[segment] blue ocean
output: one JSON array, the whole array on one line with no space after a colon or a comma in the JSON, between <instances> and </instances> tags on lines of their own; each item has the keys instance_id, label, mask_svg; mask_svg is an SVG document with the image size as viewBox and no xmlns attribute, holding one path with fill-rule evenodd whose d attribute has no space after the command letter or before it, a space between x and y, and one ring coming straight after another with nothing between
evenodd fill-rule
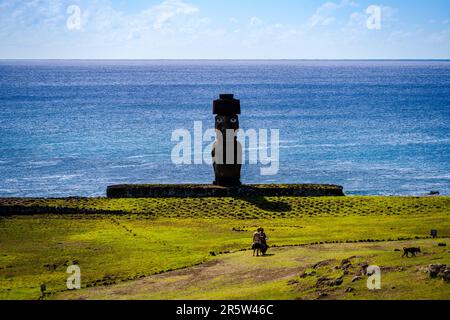
<instances>
[{"instance_id":1,"label":"blue ocean","mask_svg":"<svg viewBox=\"0 0 450 320\"><path fill-rule=\"evenodd\" d=\"M240 128L280 129L279 170L275 176L260 176L260 165L243 165L242 183L329 183L342 185L348 195L423 195L435 190L450 195L450 61L0 61L0 197L35 197L104 196L107 185L127 183L210 183L215 179L210 165L176 165L172 163L171 152L175 144L171 139L172 132L178 128L193 131L194 121L202 121L205 128L213 128L212 102L221 93L233 93L241 102Z\"/></svg>"}]
</instances>

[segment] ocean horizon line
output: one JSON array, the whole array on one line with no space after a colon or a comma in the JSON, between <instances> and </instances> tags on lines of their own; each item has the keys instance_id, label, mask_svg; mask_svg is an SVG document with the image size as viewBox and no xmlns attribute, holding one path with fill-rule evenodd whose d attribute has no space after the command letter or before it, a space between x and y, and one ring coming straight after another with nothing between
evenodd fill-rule
<instances>
[{"instance_id":1,"label":"ocean horizon line","mask_svg":"<svg viewBox=\"0 0 450 320\"><path fill-rule=\"evenodd\" d=\"M450 61L450 58L443 58L439 59L429 58L408 58L388 59L378 58L356 59L351 58L345 59L335 59L307 58L305 59L301 58L297 59L293 58L278 58L274 59L242 58L204 58L206 59L198 58L182 58L176 59L170 58L128 59L110 58L104 59L90 58L86 59L82 58L0 58L0 61L446 61Z\"/></svg>"}]
</instances>

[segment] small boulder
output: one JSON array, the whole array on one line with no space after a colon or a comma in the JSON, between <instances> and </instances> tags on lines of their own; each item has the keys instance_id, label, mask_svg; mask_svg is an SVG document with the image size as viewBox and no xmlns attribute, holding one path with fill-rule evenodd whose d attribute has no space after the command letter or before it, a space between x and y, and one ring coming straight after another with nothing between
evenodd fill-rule
<instances>
[{"instance_id":1,"label":"small boulder","mask_svg":"<svg viewBox=\"0 0 450 320\"><path fill-rule=\"evenodd\" d=\"M334 286L338 286L342 284L343 282L343 277L338 277L340 278L335 279L333 283Z\"/></svg>"},{"instance_id":2,"label":"small boulder","mask_svg":"<svg viewBox=\"0 0 450 320\"><path fill-rule=\"evenodd\" d=\"M364 263L360 263L359 266L361 267L361 271L360 269L362 275L367 275L367 269L369 266L370 265L366 262L362 262Z\"/></svg>"},{"instance_id":3,"label":"small boulder","mask_svg":"<svg viewBox=\"0 0 450 320\"><path fill-rule=\"evenodd\" d=\"M450 267L446 267L444 271L442 273L443 280L447 282L450 282Z\"/></svg>"},{"instance_id":4,"label":"small boulder","mask_svg":"<svg viewBox=\"0 0 450 320\"><path fill-rule=\"evenodd\" d=\"M446 268L448 270L447 265L443 264L432 264L428 266L428 272L431 278L436 278L439 276L441 276L441 272L442 273L442 275Z\"/></svg>"},{"instance_id":5,"label":"small boulder","mask_svg":"<svg viewBox=\"0 0 450 320\"><path fill-rule=\"evenodd\" d=\"M347 264L343 264L342 267L343 270L346 270L352 267L352 264L350 263L345 263Z\"/></svg>"},{"instance_id":6,"label":"small boulder","mask_svg":"<svg viewBox=\"0 0 450 320\"><path fill-rule=\"evenodd\" d=\"M356 276L354 277L353 277L351 282L353 283L362 279L362 277L360 276Z\"/></svg>"},{"instance_id":7,"label":"small boulder","mask_svg":"<svg viewBox=\"0 0 450 320\"><path fill-rule=\"evenodd\" d=\"M288 280L288 285L294 285L299 283L299 281L295 280L290 280L289 282Z\"/></svg>"},{"instance_id":8,"label":"small boulder","mask_svg":"<svg viewBox=\"0 0 450 320\"><path fill-rule=\"evenodd\" d=\"M348 287L345 292L348 293L350 293L354 291L355 290L351 287Z\"/></svg>"},{"instance_id":9,"label":"small boulder","mask_svg":"<svg viewBox=\"0 0 450 320\"><path fill-rule=\"evenodd\" d=\"M330 262L329 260L323 260L325 261L321 261L317 263L311 268L316 269L326 266L327 266L331 263Z\"/></svg>"},{"instance_id":10,"label":"small boulder","mask_svg":"<svg viewBox=\"0 0 450 320\"><path fill-rule=\"evenodd\" d=\"M318 287L326 285L329 285L331 281L331 279L325 276L321 277L317 280L317 282L316 286Z\"/></svg>"},{"instance_id":11,"label":"small boulder","mask_svg":"<svg viewBox=\"0 0 450 320\"><path fill-rule=\"evenodd\" d=\"M300 275L300 278L305 278L309 276L313 276L316 275L317 271L316 273L316 270L309 270L311 271L306 271Z\"/></svg>"}]
</instances>

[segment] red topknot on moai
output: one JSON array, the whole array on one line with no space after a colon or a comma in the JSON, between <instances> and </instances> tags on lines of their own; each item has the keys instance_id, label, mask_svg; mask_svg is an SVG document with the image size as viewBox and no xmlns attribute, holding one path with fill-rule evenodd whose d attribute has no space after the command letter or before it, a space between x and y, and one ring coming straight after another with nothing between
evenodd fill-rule
<instances>
[{"instance_id":1,"label":"red topknot on moai","mask_svg":"<svg viewBox=\"0 0 450 320\"><path fill-rule=\"evenodd\" d=\"M238 115L241 113L240 104L240 100L234 99L234 94L221 94L219 99L214 101L213 106L213 114L216 115L215 120L215 127L217 134L217 139L213 147L212 152L213 164L215 175L214 185L226 187L236 187L241 185L240 177L242 164L242 146L237 140L237 132L239 128L239 119Z\"/></svg>"}]
</instances>

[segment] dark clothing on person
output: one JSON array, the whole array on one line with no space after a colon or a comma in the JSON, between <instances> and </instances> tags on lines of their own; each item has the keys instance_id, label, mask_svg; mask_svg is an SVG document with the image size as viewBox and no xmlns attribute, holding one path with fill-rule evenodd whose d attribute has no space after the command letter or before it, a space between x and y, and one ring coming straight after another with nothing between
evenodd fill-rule
<instances>
[{"instance_id":1,"label":"dark clothing on person","mask_svg":"<svg viewBox=\"0 0 450 320\"><path fill-rule=\"evenodd\" d=\"M260 249L263 255L267 252L268 248L267 241L267 237L265 233L263 232L261 232L261 237L260 235L261 241L261 247Z\"/></svg>"}]
</instances>

